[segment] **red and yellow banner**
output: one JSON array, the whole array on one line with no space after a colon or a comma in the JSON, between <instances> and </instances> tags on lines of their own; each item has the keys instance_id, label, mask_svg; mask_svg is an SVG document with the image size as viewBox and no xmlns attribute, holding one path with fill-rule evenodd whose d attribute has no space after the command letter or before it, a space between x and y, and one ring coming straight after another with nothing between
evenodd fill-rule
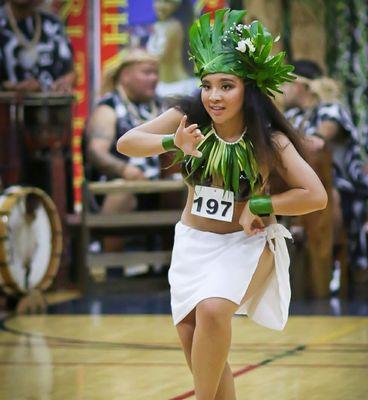
<instances>
[{"instance_id":1,"label":"red and yellow banner","mask_svg":"<svg viewBox=\"0 0 368 400\"><path fill-rule=\"evenodd\" d=\"M82 208L82 194L81 187L83 179L83 167L81 145L84 126L86 118L88 114L89 96L89 81L88 66L91 61L89 58L88 43L88 0L57 0L53 2L53 7L66 26L66 31L68 36L71 41L74 52L74 57L75 69L77 73L77 81L74 93L76 97L76 103L74 108L73 117L72 151L73 157L73 179L74 201L74 210L79 213Z\"/></svg>"},{"instance_id":2,"label":"red and yellow banner","mask_svg":"<svg viewBox=\"0 0 368 400\"><path fill-rule=\"evenodd\" d=\"M201 14L208 13L206 12L211 12L212 16L217 9L228 7L229 5L227 0L198 0L196 1L195 1L193 6L194 6L195 15L199 16Z\"/></svg>"},{"instance_id":3,"label":"red and yellow banner","mask_svg":"<svg viewBox=\"0 0 368 400\"><path fill-rule=\"evenodd\" d=\"M128 7L128 0L100 0L100 29L101 35L100 39L101 69L102 72L118 64L124 56L123 49L129 47L129 37L128 26L129 22Z\"/></svg>"},{"instance_id":4,"label":"red and yellow banner","mask_svg":"<svg viewBox=\"0 0 368 400\"><path fill-rule=\"evenodd\" d=\"M76 212L80 212L82 205L82 194L81 187L83 179L83 168L81 146L83 130L88 113L90 90L94 86L89 81L88 66L94 63L93 56L89 51L89 14L88 10L91 6L91 2L84 0L54 0L52 4L53 9L65 24L67 33L72 43L74 54L75 67L78 77L75 91L76 99L73 122L73 168L74 208ZM94 44L100 51L100 65L96 67L95 75L100 75L104 70L118 64L124 54L121 50L129 46L128 19L128 0L100 0L99 5L100 20L94 24L96 30L99 23L100 31L99 43Z\"/></svg>"},{"instance_id":5,"label":"red and yellow banner","mask_svg":"<svg viewBox=\"0 0 368 400\"><path fill-rule=\"evenodd\" d=\"M218 9L224 8L228 6L228 1L224 0L207 0L205 3L203 10L203 13L212 12L216 11Z\"/></svg>"}]
</instances>

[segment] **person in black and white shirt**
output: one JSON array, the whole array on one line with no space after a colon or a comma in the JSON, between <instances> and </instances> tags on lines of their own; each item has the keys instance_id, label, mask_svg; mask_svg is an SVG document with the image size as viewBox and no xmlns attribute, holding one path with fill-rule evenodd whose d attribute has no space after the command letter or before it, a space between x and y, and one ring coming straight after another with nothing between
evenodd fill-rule
<instances>
[{"instance_id":1,"label":"person in black and white shirt","mask_svg":"<svg viewBox=\"0 0 368 400\"><path fill-rule=\"evenodd\" d=\"M349 243L352 263L361 273L358 277L358 281L367 281L368 275L368 155L368 135L366 135L358 141L354 140L350 140L346 150L344 162L345 167L349 180L353 184L354 190L345 191L343 198L347 212L346 219L349 224L350 239Z\"/></svg>"},{"instance_id":2,"label":"person in black and white shirt","mask_svg":"<svg viewBox=\"0 0 368 400\"><path fill-rule=\"evenodd\" d=\"M298 76L296 82L284 84L283 88L285 96L284 106L287 110L285 116L294 126L317 143L321 137L330 143L333 154L333 175L335 191L334 196L335 208L335 222L339 219L336 215L337 211L336 203L340 203L349 238L350 263L353 268L368 269L367 232L367 210L365 206L368 196L368 163L362 157L362 153L368 151L368 138L366 138L365 150L359 133L352 120L349 112L339 101L339 91L336 84L328 78L323 76L322 71L317 64L309 60L301 60L294 63L295 69L294 73Z\"/></svg>"},{"instance_id":3,"label":"person in black and white shirt","mask_svg":"<svg viewBox=\"0 0 368 400\"><path fill-rule=\"evenodd\" d=\"M160 164L158 156L153 156L148 158L123 156L116 151L116 141L129 130L156 117L163 112L163 104L161 99L156 96L156 88L158 81L158 59L142 49L134 49L125 55L119 64L104 72L103 86L102 90L103 96L98 102L88 121L86 132L86 154L88 159L87 168L89 179L102 181L119 178L127 180L155 180L160 178ZM152 207L157 207L158 198L156 194L148 196L134 195L130 193L119 193L106 195L102 204L101 213L105 214L130 212L136 209L148 209ZM105 238L104 243L104 251L120 251L124 243L120 238Z\"/></svg>"},{"instance_id":4,"label":"person in black and white shirt","mask_svg":"<svg viewBox=\"0 0 368 400\"><path fill-rule=\"evenodd\" d=\"M123 156L116 151L116 141L129 130L158 116L163 110L163 104L161 99L157 97L155 92L158 81L158 61L156 57L149 54L144 49L134 49L127 54L118 65L104 73L103 86L102 90L103 95L99 100L95 109L91 115L87 127L87 149L94 178L105 180L119 178L130 180L145 179L158 179L160 175L159 161L157 156L145 158Z\"/></svg>"},{"instance_id":5,"label":"person in black and white shirt","mask_svg":"<svg viewBox=\"0 0 368 400\"><path fill-rule=\"evenodd\" d=\"M75 82L76 75L74 69L72 47L65 33L61 21L55 16L41 10L36 6L41 1L29 0L8 0L0 9L0 83L2 90L17 91L53 91L70 93Z\"/></svg>"}]
</instances>

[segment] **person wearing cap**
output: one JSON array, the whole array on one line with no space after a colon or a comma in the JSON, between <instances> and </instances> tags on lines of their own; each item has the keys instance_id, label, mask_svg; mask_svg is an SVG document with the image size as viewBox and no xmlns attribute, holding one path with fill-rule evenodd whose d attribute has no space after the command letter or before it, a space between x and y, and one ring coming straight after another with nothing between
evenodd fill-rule
<instances>
[{"instance_id":1,"label":"person wearing cap","mask_svg":"<svg viewBox=\"0 0 368 400\"><path fill-rule=\"evenodd\" d=\"M53 91L71 93L76 81L76 74L74 69L73 52L71 45L60 20L52 14L42 10L37 7L43 1L25 0L8 0L0 9L0 84L2 90L23 92Z\"/></svg>"},{"instance_id":2,"label":"person wearing cap","mask_svg":"<svg viewBox=\"0 0 368 400\"><path fill-rule=\"evenodd\" d=\"M158 116L163 110L162 101L157 97L155 92L158 81L158 61L156 57L149 54L144 49L134 49L125 55L117 66L105 72L102 87L103 96L98 103L87 124L86 135L88 164L90 165L90 180L108 180L116 178L131 180L158 179L160 175L159 160L157 155L148 158L132 157L123 156L116 151L115 142L129 130ZM130 193L109 194L104 199L101 210L102 213L118 213L129 212L140 206L139 202L145 200ZM122 244L121 238L111 239L105 241L105 251L121 250Z\"/></svg>"}]
</instances>

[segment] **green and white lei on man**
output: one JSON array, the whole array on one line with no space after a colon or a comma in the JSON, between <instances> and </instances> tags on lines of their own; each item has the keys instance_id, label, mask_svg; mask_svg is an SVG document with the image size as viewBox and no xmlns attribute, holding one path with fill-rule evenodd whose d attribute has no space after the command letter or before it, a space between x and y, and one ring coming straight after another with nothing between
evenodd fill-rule
<instances>
[{"instance_id":1,"label":"green and white lei on man","mask_svg":"<svg viewBox=\"0 0 368 400\"><path fill-rule=\"evenodd\" d=\"M249 82L254 82L265 95L274 96L273 92L283 93L278 89L282 83L290 81L296 78L291 73L295 67L284 63L285 52L281 52L272 57L271 53L273 43L279 41L279 36L275 39L259 21L254 21L249 25L244 25L242 21L247 12L238 10L221 9L215 12L214 22L211 27L210 13L201 16L192 26L189 33L190 43L190 58L194 64L194 72L201 80L205 75L215 73L228 73L239 77ZM251 141L244 135L235 143L225 142L218 137L213 127L201 127L205 138L197 147L202 153L202 157L185 156L182 151L178 150L173 163L184 161L184 166L189 167L187 179L195 173L201 166L206 165L201 169L200 182L204 182L210 177L222 178L225 190L238 191L240 174L244 174L249 181L252 192L259 175L258 168ZM168 150L174 150L173 142L166 139L163 146Z\"/></svg>"}]
</instances>

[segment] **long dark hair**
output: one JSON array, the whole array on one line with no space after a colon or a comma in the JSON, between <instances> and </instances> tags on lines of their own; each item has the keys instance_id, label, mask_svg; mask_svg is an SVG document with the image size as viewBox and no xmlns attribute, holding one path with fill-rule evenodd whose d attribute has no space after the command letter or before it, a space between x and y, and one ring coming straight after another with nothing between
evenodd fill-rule
<instances>
[{"instance_id":1,"label":"long dark hair","mask_svg":"<svg viewBox=\"0 0 368 400\"><path fill-rule=\"evenodd\" d=\"M245 119L247 127L247 133L254 144L255 154L258 164L267 166L270 173L270 177L274 177L271 172L275 170L275 167L282 166L277 145L275 141L275 135L279 132L285 134L302 157L305 158L305 152L303 142L303 136L295 130L278 109L270 98L266 95L252 82L246 82L243 109ZM204 107L201 98L200 90L193 97L178 97L170 101L170 104L188 116L189 123L197 123L201 129L211 124L211 119Z\"/></svg>"}]
</instances>

